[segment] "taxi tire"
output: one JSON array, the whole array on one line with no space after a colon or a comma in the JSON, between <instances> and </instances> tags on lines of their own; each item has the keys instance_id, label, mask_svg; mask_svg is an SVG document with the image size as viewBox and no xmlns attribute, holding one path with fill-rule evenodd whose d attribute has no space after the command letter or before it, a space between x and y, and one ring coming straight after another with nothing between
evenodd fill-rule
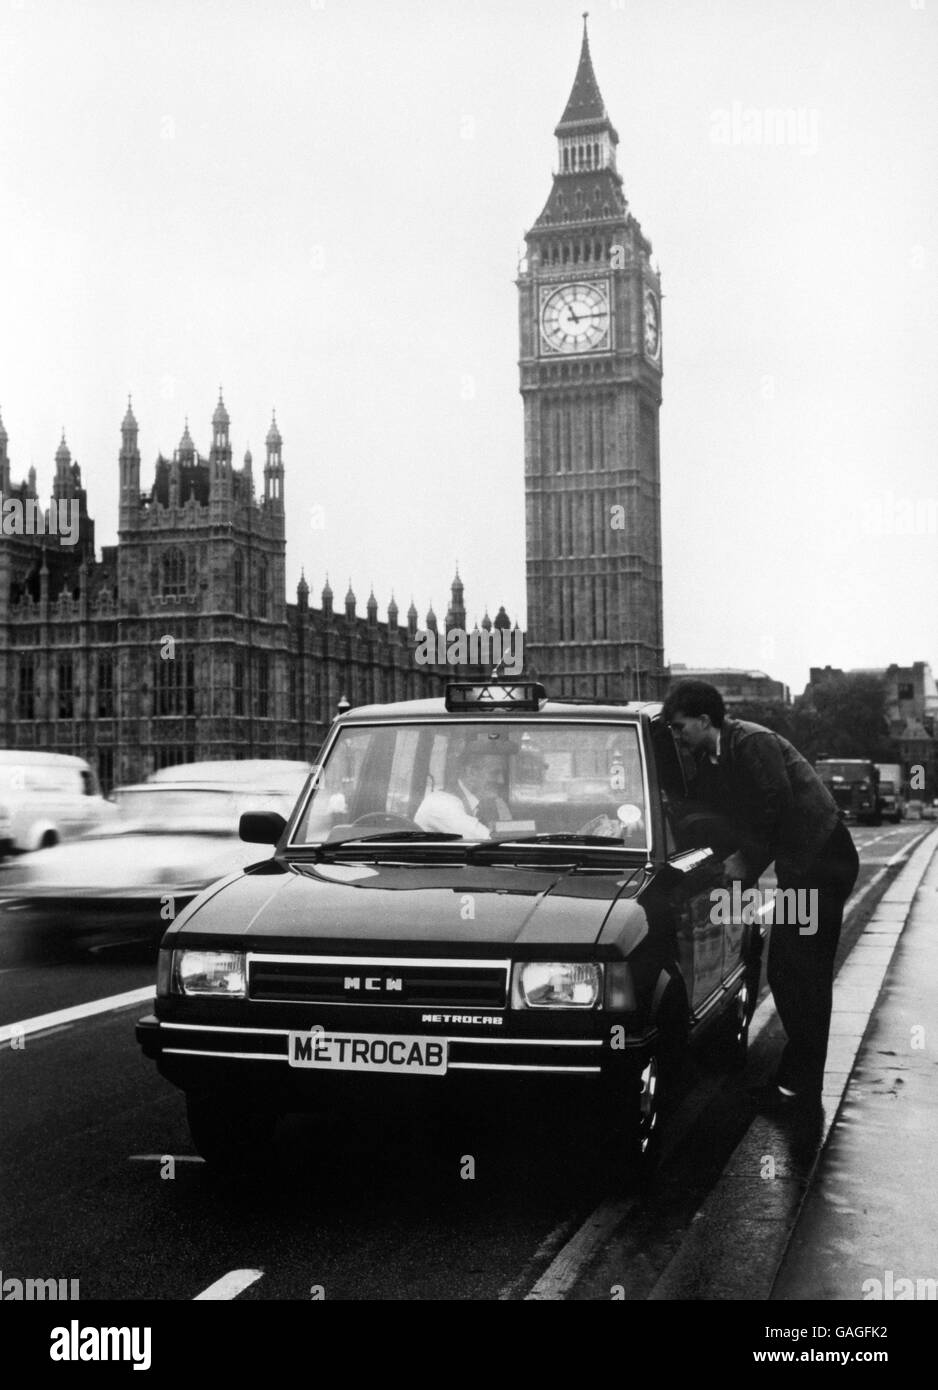
<instances>
[{"instance_id":1,"label":"taxi tire","mask_svg":"<svg viewBox=\"0 0 938 1390\"><path fill-rule=\"evenodd\" d=\"M655 1049L634 1063L625 1082L625 1094L618 1095L603 1126L602 1141L605 1179L613 1191L629 1190L647 1183L654 1174L660 1157L662 1112L665 1089L670 1078L664 1051Z\"/></svg>"},{"instance_id":2,"label":"taxi tire","mask_svg":"<svg viewBox=\"0 0 938 1390\"><path fill-rule=\"evenodd\" d=\"M235 1174L249 1174L265 1167L273 1158L272 1141L277 1121L276 1113L258 1106L247 1105L237 1097L199 1092L186 1092L187 1119L191 1137L198 1153L210 1167L219 1172Z\"/></svg>"}]
</instances>

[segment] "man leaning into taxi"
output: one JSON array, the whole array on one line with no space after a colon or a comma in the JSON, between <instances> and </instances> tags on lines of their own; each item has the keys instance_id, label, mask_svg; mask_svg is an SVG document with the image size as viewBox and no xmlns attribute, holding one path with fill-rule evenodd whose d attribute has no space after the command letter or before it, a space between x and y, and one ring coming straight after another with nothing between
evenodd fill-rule
<instances>
[{"instance_id":1,"label":"man leaning into taxi","mask_svg":"<svg viewBox=\"0 0 938 1390\"><path fill-rule=\"evenodd\" d=\"M796 923L775 920L771 930L767 978L788 1039L773 1082L750 1093L760 1111L819 1110L831 1017L834 961L846 902L856 880L859 864L856 848L832 797L805 758L783 737L761 725L726 717L722 694L708 682L687 679L676 686L666 697L663 714L681 745L694 754L698 773L694 795L731 819L739 849L724 862L728 879L752 885L774 859L779 889L805 890L813 904L809 932Z\"/></svg>"}]
</instances>

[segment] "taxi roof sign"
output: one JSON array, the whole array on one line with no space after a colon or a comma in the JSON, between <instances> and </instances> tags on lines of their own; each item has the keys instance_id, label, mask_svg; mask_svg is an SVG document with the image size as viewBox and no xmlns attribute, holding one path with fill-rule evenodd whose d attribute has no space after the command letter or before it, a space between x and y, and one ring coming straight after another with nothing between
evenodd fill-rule
<instances>
[{"instance_id":1,"label":"taxi roof sign","mask_svg":"<svg viewBox=\"0 0 938 1390\"><path fill-rule=\"evenodd\" d=\"M512 709L536 712L547 698L547 693L543 685L538 682L504 682L491 681L471 683L449 683L445 692L445 707L449 712Z\"/></svg>"}]
</instances>

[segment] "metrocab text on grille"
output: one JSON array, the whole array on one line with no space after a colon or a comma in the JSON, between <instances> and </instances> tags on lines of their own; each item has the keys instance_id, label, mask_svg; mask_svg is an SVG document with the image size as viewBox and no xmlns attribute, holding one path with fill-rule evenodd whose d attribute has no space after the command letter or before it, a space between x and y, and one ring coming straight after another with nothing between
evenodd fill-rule
<instances>
[{"instance_id":1,"label":"metrocab text on grille","mask_svg":"<svg viewBox=\"0 0 938 1390\"><path fill-rule=\"evenodd\" d=\"M415 1102L469 1099L531 1101L568 1133L572 1116L590 1130L589 1154L600 1154L627 1181L652 1168L684 1050L706 1041L728 1066L742 1062L758 986L763 928L739 913L711 913L712 891L724 886L723 859L736 848L729 824L694 803L692 773L654 703L586 704L550 699L539 683L512 680L447 686L445 698L356 708L338 717L288 821L268 810L242 815L245 867L201 892L169 927L161 943L155 1009L136 1026L139 1043L164 1076L184 1092L194 1145L209 1163L220 1167L275 1162L277 1120L289 1112L360 1105L383 1095ZM252 863L251 843L276 846L271 857Z\"/></svg>"}]
</instances>

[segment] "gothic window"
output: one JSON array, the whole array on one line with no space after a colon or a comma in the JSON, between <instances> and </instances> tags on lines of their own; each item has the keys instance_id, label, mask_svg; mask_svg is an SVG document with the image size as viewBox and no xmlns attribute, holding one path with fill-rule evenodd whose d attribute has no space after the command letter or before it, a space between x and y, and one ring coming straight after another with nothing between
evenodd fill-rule
<instances>
[{"instance_id":1,"label":"gothic window","mask_svg":"<svg viewBox=\"0 0 938 1390\"><path fill-rule=\"evenodd\" d=\"M245 712L245 667L243 659L235 659L233 666L233 712L235 716L243 716Z\"/></svg>"},{"instance_id":2,"label":"gothic window","mask_svg":"<svg viewBox=\"0 0 938 1390\"><path fill-rule=\"evenodd\" d=\"M239 551L234 557L233 590L233 606L235 612L242 613L244 606L244 562L243 557Z\"/></svg>"},{"instance_id":3,"label":"gothic window","mask_svg":"<svg viewBox=\"0 0 938 1390\"><path fill-rule=\"evenodd\" d=\"M289 717L294 720L298 718L297 681L297 674L296 667L292 665L289 667L288 680L289 708Z\"/></svg>"},{"instance_id":4,"label":"gothic window","mask_svg":"<svg viewBox=\"0 0 938 1390\"><path fill-rule=\"evenodd\" d=\"M177 547L171 547L164 555L162 561L162 594L166 597L180 597L186 593L186 572L185 557L181 549Z\"/></svg>"},{"instance_id":5,"label":"gothic window","mask_svg":"<svg viewBox=\"0 0 938 1390\"><path fill-rule=\"evenodd\" d=\"M35 663L32 655L25 655L20 658L17 700L17 718L33 720L36 716L35 709Z\"/></svg>"},{"instance_id":6,"label":"gothic window","mask_svg":"<svg viewBox=\"0 0 938 1390\"><path fill-rule=\"evenodd\" d=\"M569 172L569 166L570 168L569 159L569 149L565 148L563 152L563 167L565 172Z\"/></svg>"},{"instance_id":7,"label":"gothic window","mask_svg":"<svg viewBox=\"0 0 938 1390\"><path fill-rule=\"evenodd\" d=\"M261 555L258 562L258 616L265 619L268 614L269 568L267 556Z\"/></svg>"},{"instance_id":8,"label":"gothic window","mask_svg":"<svg viewBox=\"0 0 938 1390\"><path fill-rule=\"evenodd\" d=\"M171 660L158 657L154 660L153 677L153 712L155 716L168 716L191 715L195 713L195 684L194 655L190 653L177 653Z\"/></svg>"},{"instance_id":9,"label":"gothic window","mask_svg":"<svg viewBox=\"0 0 938 1390\"><path fill-rule=\"evenodd\" d=\"M115 715L114 664L113 657L109 654L99 656L98 667L97 696L97 714L99 718L109 718Z\"/></svg>"},{"instance_id":10,"label":"gothic window","mask_svg":"<svg viewBox=\"0 0 938 1390\"><path fill-rule=\"evenodd\" d=\"M59 658L58 664L57 701L57 712L60 719L74 719L74 675L73 660L71 656L64 656Z\"/></svg>"},{"instance_id":11,"label":"gothic window","mask_svg":"<svg viewBox=\"0 0 938 1390\"><path fill-rule=\"evenodd\" d=\"M257 716L264 718L269 717L269 659L266 653L259 653L257 668Z\"/></svg>"},{"instance_id":12,"label":"gothic window","mask_svg":"<svg viewBox=\"0 0 938 1390\"><path fill-rule=\"evenodd\" d=\"M106 796L114 786L114 749L98 747L97 758L98 778L102 791Z\"/></svg>"}]
</instances>

